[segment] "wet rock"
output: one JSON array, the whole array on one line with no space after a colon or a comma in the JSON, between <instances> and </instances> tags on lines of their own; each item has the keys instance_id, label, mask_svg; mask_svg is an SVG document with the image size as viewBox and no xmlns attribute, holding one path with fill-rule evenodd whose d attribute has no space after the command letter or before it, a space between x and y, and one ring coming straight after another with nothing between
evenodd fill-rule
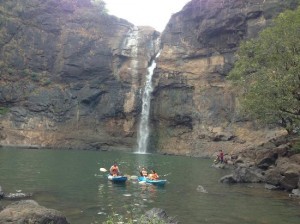
<instances>
[{"instance_id":1,"label":"wet rock","mask_svg":"<svg viewBox=\"0 0 300 224\"><path fill-rule=\"evenodd\" d=\"M178 222L173 218L168 216L166 212L162 209L158 208L153 208L145 213L144 217L141 219L139 223L144 224L150 223L148 222L154 220L155 220L159 222L163 222L167 224L177 224Z\"/></svg>"},{"instance_id":2,"label":"wet rock","mask_svg":"<svg viewBox=\"0 0 300 224\"><path fill-rule=\"evenodd\" d=\"M272 190L278 190L282 189L278 186L273 185L269 184L265 184L264 188L265 186L265 189Z\"/></svg>"},{"instance_id":3,"label":"wet rock","mask_svg":"<svg viewBox=\"0 0 300 224\"><path fill-rule=\"evenodd\" d=\"M3 198L7 200L18 200L26 198L28 198L32 197L33 194L31 193L23 193L17 192L19 193L12 193L4 194Z\"/></svg>"},{"instance_id":4,"label":"wet rock","mask_svg":"<svg viewBox=\"0 0 300 224\"><path fill-rule=\"evenodd\" d=\"M233 178L233 174L229 174L231 175L227 175L223 177L219 180L219 182L229 184L233 184L238 182Z\"/></svg>"},{"instance_id":5,"label":"wet rock","mask_svg":"<svg viewBox=\"0 0 300 224\"><path fill-rule=\"evenodd\" d=\"M2 188L0 185L0 199L2 199L4 195L4 191L3 193Z\"/></svg>"},{"instance_id":6,"label":"wet rock","mask_svg":"<svg viewBox=\"0 0 300 224\"><path fill-rule=\"evenodd\" d=\"M252 169L251 167L249 168L238 167L238 168L234 170L233 174L233 178L235 179L237 183L257 183L262 182L264 181L264 177L262 174L262 170L253 167Z\"/></svg>"},{"instance_id":7,"label":"wet rock","mask_svg":"<svg viewBox=\"0 0 300 224\"><path fill-rule=\"evenodd\" d=\"M289 197L294 198L300 198L300 189L293 189L291 194L289 194Z\"/></svg>"},{"instance_id":8,"label":"wet rock","mask_svg":"<svg viewBox=\"0 0 300 224\"><path fill-rule=\"evenodd\" d=\"M249 167L237 167L233 172L233 174L225 176L222 178L220 180L221 183L259 183L264 181L264 177L262 174L262 170L253 167L247 168Z\"/></svg>"},{"instance_id":9,"label":"wet rock","mask_svg":"<svg viewBox=\"0 0 300 224\"><path fill-rule=\"evenodd\" d=\"M198 185L197 189L196 190L201 193L208 193L208 192L202 185Z\"/></svg>"},{"instance_id":10,"label":"wet rock","mask_svg":"<svg viewBox=\"0 0 300 224\"><path fill-rule=\"evenodd\" d=\"M59 212L53 209L49 209L42 206L38 205L38 203L32 200L24 200L12 204L7 206L5 209L0 212L0 224L10 224L14 223L23 224L37 223L44 224L69 224L66 218Z\"/></svg>"}]
</instances>

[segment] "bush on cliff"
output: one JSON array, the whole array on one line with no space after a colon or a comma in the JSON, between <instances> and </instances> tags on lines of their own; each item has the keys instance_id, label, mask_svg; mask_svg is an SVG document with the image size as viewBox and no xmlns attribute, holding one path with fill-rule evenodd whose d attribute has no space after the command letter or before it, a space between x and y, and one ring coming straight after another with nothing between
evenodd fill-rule
<instances>
[{"instance_id":1,"label":"bush on cliff","mask_svg":"<svg viewBox=\"0 0 300 224\"><path fill-rule=\"evenodd\" d=\"M279 15L274 21L273 26L262 31L257 39L249 40L242 43L237 53L237 60L233 69L230 73L228 77L237 86L241 93L239 98L242 110L246 115L258 120L265 124L278 124L283 127L290 133L295 132L299 132L300 116L300 8L294 11L289 10Z\"/></svg>"}]
</instances>

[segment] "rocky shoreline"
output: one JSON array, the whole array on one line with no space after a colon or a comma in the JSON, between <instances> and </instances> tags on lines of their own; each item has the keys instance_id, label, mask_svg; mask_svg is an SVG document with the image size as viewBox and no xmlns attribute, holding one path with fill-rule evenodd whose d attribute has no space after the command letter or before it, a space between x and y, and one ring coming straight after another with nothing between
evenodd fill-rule
<instances>
[{"instance_id":1,"label":"rocky shoreline","mask_svg":"<svg viewBox=\"0 0 300 224\"><path fill-rule=\"evenodd\" d=\"M275 138L268 142L263 144L256 148L247 149L233 156L228 154L225 157L226 163L213 165L218 168L232 168L233 170L232 174L227 175L220 179L221 183L233 184L240 183L264 183L266 188L270 190L282 190L288 192L290 197L300 198L300 154L293 147L294 142L298 140L299 136L283 136L285 137Z\"/></svg>"}]
</instances>

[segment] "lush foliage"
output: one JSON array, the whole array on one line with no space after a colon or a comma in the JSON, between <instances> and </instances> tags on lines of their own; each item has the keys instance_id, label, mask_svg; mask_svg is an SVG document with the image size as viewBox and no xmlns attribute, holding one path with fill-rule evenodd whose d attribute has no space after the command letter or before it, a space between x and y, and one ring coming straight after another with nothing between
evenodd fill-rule
<instances>
[{"instance_id":1,"label":"lush foliage","mask_svg":"<svg viewBox=\"0 0 300 224\"><path fill-rule=\"evenodd\" d=\"M295 131L299 131L300 117L300 8L294 11L289 10L279 15L274 21L274 25L262 31L257 39L249 40L243 43L237 53L237 60L234 68L230 73L228 78L233 81L241 92L239 99L243 112L255 119L268 124L278 124L285 128L290 132Z\"/></svg>"}]
</instances>

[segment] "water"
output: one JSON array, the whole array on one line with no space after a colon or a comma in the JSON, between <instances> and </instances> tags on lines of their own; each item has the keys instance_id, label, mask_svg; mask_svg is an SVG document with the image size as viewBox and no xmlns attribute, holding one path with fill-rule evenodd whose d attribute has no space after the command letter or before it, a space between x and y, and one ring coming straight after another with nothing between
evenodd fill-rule
<instances>
[{"instance_id":1,"label":"water","mask_svg":"<svg viewBox=\"0 0 300 224\"><path fill-rule=\"evenodd\" d=\"M168 215L176 217L181 223L188 224L204 223L213 224L280 224L285 223L298 224L300 219L299 200L289 200L287 192L274 192L264 189L262 185L249 184L231 185L218 184L218 179L230 171L216 169L211 167L212 160L205 159L147 154L138 154L114 152L27 150L0 148L0 184L5 192L15 192L20 190L34 193L33 199L41 205L61 211L72 224L92 224L101 223L114 213L117 217L133 218L154 207L164 208ZM138 175L138 166L144 166L156 169L159 175L164 176L168 181L165 187L160 188L149 185L141 185L134 181L129 181L124 185L114 185L106 179L105 174L98 170L102 167L108 169L116 159L122 172L131 175ZM0 208L12 202L1 200ZM202 186L208 192L203 194Z\"/></svg>"},{"instance_id":2,"label":"water","mask_svg":"<svg viewBox=\"0 0 300 224\"><path fill-rule=\"evenodd\" d=\"M137 152L141 154L143 154L147 152L148 140L150 130L149 127L149 116L150 110L151 96L153 89L152 82L152 78L156 64L155 60L153 60L151 64L148 68L148 73L146 77L146 81L143 94L142 101L142 110L139 127L138 134L138 148ZM159 53L156 57L156 58L159 57Z\"/></svg>"}]
</instances>

